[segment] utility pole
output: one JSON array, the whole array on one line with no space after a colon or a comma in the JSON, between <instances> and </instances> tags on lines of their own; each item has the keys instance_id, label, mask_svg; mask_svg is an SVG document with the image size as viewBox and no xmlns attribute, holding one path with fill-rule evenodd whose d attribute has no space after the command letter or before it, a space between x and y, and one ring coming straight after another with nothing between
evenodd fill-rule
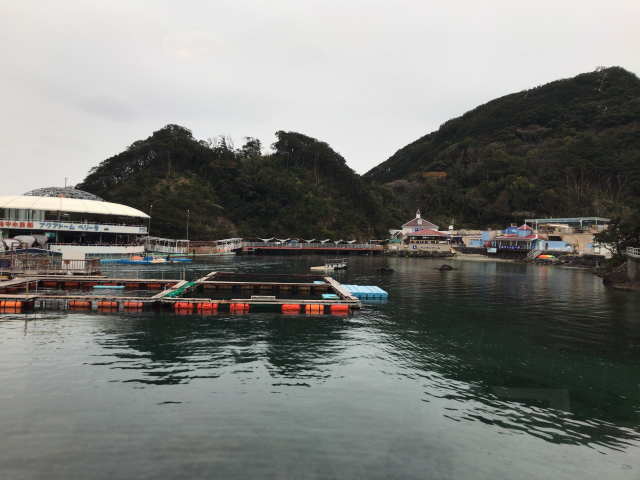
<instances>
[{"instance_id":1,"label":"utility pole","mask_svg":"<svg viewBox=\"0 0 640 480\"><path fill-rule=\"evenodd\" d=\"M189 240L189 223L190 211L188 208L186 211L187 216L186 229L186 240Z\"/></svg>"},{"instance_id":2,"label":"utility pole","mask_svg":"<svg viewBox=\"0 0 640 480\"><path fill-rule=\"evenodd\" d=\"M152 210L153 204L151 203L149 207L149 214L148 227L148 231L147 236L150 236L151 218L152 214Z\"/></svg>"}]
</instances>

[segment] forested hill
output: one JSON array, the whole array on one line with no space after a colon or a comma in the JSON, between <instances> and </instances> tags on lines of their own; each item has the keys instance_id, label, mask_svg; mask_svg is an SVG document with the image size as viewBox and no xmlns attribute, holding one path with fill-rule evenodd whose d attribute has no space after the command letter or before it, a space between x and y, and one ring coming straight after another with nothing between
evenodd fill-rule
<instances>
[{"instance_id":1,"label":"forested hill","mask_svg":"<svg viewBox=\"0 0 640 480\"><path fill-rule=\"evenodd\" d=\"M401 204L422 206L425 215L442 223L454 217L458 224L483 226L489 224L499 225L531 216L616 215L640 196L640 79L622 68L614 67L583 74L496 99L445 123L437 130L402 148L386 161L365 174L365 178L390 187Z\"/></svg>"},{"instance_id":2,"label":"forested hill","mask_svg":"<svg viewBox=\"0 0 640 480\"><path fill-rule=\"evenodd\" d=\"M272 154L263 155L259 141L250 137L239 149L223 138L205 141L195 139L187 128L170 124L98 165L78 187L112 201L128 204L152 214L152 234L182 239L186 234L186 217L189 210L191 239L209 239L233 236L291 236L368 239L382 236L421 209L426 217L440 225L454 224L466 227L502 226L529 217L590 215L624 217L639 207L640 191L640 79L617 66L588 73L496 99L444 124L437 130L404 147L362 177L351 170L342 157L325 143L295 132L277 132Z\"/></svg>"},{"instance_id":3,"label":"forested hill","mask_svg":"<svg viewBox=\"0 0 640 480\"><path fill-rule=\"evenodd\" d=\"M168 125L144 140L136 141L123 152L104 161L91 171L79 188L98 195L109 201L124 203L152 214L151 235L184 238L186 234L186 216L189 209L190 239L211 239L235 236L285 237L294 235L309 238L350 238L368 239L384 235L392 222L393 209L383 207L390 202L387 190L367 184L345 164L345 160L325 143L298 133L278 131L272 154L262 155L259 141L250 137L241 148L235 148L224 138L206 141L196 140L188 129L177 125Z\"/></svg>"}]
</instances>

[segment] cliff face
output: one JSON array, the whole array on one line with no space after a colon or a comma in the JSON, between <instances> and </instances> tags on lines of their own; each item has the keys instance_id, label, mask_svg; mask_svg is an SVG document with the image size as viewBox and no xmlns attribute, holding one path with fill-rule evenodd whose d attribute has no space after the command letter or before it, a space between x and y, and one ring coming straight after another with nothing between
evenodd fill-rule
<instances>
[{"instance_id":1,"label":"cliff face","mask_svg":"<svg viewBox=\"0 0 640 480\"><path fill-rule=\"evenodd\" d=\"M92 192L110 201L125 203L152 214L152 234L182 239L186 233L186 216L189 209L191 239L209 239L233 236L291 236L369 239L384 234L389 222L390 209L382 206L390 201L386 189L369 185L347 166L345 160L325 143L295 132L277 132L272 154L262 156L259 141L250 138L239 150L232 147L223 138L216 141L197 141L186 128L170 124L144 140L136 141L125 151L106 160L91 171L79 188Z\"/></svg>"},{"instance_id":2,"label":"cliff face","mask_svg":"<svg viewBox=\"0 0 640 480\"><path fill-rule=\"evenodd\" d=\"M517 221L528 216L613 215L623 208L627 200L640 196L640 79L623 69L615 67L584 74L499 98L445 123L437 130L402 148L387 160L365 174L365 178L388 186L402 204L423 206L426 215L439 221L455 219L457 223L477 226Z\"/></svg>"}]
</instances>

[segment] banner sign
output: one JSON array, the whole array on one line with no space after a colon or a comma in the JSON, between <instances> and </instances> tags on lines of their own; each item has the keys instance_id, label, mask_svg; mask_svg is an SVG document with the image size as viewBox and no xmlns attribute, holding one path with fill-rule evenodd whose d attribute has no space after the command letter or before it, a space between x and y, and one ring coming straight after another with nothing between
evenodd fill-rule
<instances>
[{"instance_id":1,"label":"banner sign","mask_svg":"<svg viewBox=\"0 0 640 480\"><path fill-rule=\"evenodd\" d=\"M147 226L141 226L111 225L83 223L48 221L28 221L6 220L0 220L0 228L13 229L28 229L33 230L56 231L94 232L101 233L105 232L112 233L120 233L143 234L147 234Z\"/></svg>"}]
</instances>

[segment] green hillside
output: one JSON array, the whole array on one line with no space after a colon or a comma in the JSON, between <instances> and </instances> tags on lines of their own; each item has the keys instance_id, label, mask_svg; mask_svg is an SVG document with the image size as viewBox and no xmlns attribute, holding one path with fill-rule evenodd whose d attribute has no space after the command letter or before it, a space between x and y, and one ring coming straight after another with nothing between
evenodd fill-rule
<instances>
[{"instance_id":1,"label":"green hillside","mask_svg":"<svg viewBox=\"0 0 640 480\"><path fill-rule=\"evenodd\" d=\"M91 171L79 188L96 194L109 201L125 203L152 214L152 234L177 238L185 238L187 209L189 213L191 239L211 239L235 236L290 236L368 239L384 235L391 221L392 209L382 207L390 202L387 190L367 184L347 166L345 160L325 143L298 133L278 131L272 154L262 156L259 141L251 138L240 148L234 148L223 138L216 141L197 141L187 128L170 124L144 140L136 141L123 152L104 161Z\"/></svg>"},{"instance_id":2,"label":"green hillside","mask_svg":"<svg viewBox=\"0 0 640 480\"><path fill-rule=\"evenodd\" d=\"M235 236L291 236L370 239L386 236L386 231L411 218L417 207L436 224L472 227L501 226L527 217L595 215L628 218L638 207L640 196L640 80L633 74L617 67L579 75L493 100L447 122L437 130L409 144L362 177L349 168L343 158L323 142L295 132L277 131L271 154L263 154L258 140L250 138L238 149L223 138L205 141L195 139L187 128L170 124L95 167L79 187L111 201L127 203L152 214L152 234L173 237L186 236L186 216L189 209L191 239L208 239Z\"/></svg>"},{"instance_id":3,"label":"green hillside","mask_svg":"<svg viewBox=\"0 0 640 480\"><path fill-rule=\"evenodd\" d=\"M530 216L618 215L640 197L640 81L634 74L614 66L495 99L445 123L437 130L402 148L387 160L365 174L365 178L391 188L398 203L411 209L416 205L421 206L426 216L444 224L452 218L459 224L470 226L502 225Z\"/></svg>"}]
</instances>

